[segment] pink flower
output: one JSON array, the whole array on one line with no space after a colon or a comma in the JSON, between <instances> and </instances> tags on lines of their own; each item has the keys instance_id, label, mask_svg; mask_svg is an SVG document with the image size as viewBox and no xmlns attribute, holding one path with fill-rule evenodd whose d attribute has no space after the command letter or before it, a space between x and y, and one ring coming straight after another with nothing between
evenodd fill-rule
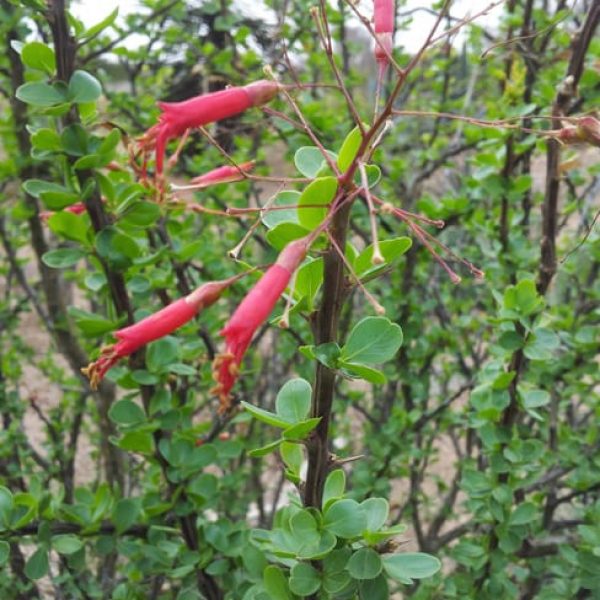
<instances>
[{"instance_id":1,"label":"pink flower","mask_svg":"<svg viewBox=\"0 0 600 600\"><path fill-rule=\"evenodd\" d=\"M240 171L248 172L253 169L255 163L254 161L250 161L241 164L237 167L230 165L219 167L192 179L189 183L200 189L213 185L223 183L228 183L243 180L244 177Z\"/></svg>"},{"instance_id":2,"label":"pink flower","mask_svg":"<svg viewBox=\"0 0 600 600\"><path fill-rule=\"evenodd\" d=\"M389 62L388 54L391 54L393 46L393 36L395 16L395 11L394 0L374 0L374 30L376 34L377 40L375 48L375 57L380 69L380 73L384 72Z\"/></svg>"},{"instance_id":3,"label":"pink flower","mask_svg":"<svg viewBox=\"0 0 600 600\"><path fill-rule=\"evenodd\" d=\"M231 87L220 91L197 96L181 102L159 102L158 105L162 111L159 122L147 131L141 139L142 148L154 147L156 158L156 174L161 174L163 170L165 148L169 140L182 136L188 129L192 129L236 115L254 106L259 106L269 101L277 94L279 87L278 83L265 80L260 80L242 87Z\"/></svg>"},{"instance_id":4,"label":"pink flower","mask_svg":"<svg viewBox=\"0 0 600 600\"><path fill-rule=\"evenodd\" d=\"M229 395L239 373L239 367L246 351L256 331L265 321L270 314L289 283L291 276L305 258L310 242L308 236L291 243L281 252L276 261L265 273L243 300L220 333L225 339L226 348L224 353L216 357L213 363L213 374L216 384L212 391L219 397L220 403L219 413L226 413L231 407Z\"/></svg>"},{"instance_id":5,"label":"pink flower","mask_svg":"<svg viewBox=\"0 0 600 600\"><path fill-rule=\"evenodd\" d=\"M213 304L220 296L223 291L240 277L236 276L226 280L206 283L187 296L172 303L135 324L116 331L113 335L118 339L117 343L102 348L100 356L97 360L80 371L89 378L91 388L96 389L106 373L111 368L122 358L131 354L143 346L171 333L189 321L201 310Z\"/></svg>"}]
</instances>

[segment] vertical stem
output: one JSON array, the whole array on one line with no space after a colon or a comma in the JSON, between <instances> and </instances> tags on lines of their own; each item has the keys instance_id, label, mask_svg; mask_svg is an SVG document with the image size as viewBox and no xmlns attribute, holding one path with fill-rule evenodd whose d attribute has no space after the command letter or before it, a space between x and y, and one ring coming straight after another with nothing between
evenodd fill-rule
<instances>
[{"instance_id":1,"label":"vertical stem","mask_svg":"<svg viewBox=\"0 0 600 600\"><path fill-rule=\"evenodd\" d=\"M542 234L540 256L540 264L537 283L538 291L542 295L546 293L556 272L556 241L560 179L559 167L560 159L560 146L557 140L549 139L547 145L546 187L544 201L542 205ZM553 128L561 127L560 117L567 113L572 99L575 95L578 84L583 72L585 60L588 49L600 20L600 3L594 2L588 12L583 26L574 38L571 57L564 82L560 85L552 108Z\"/></svg>"},{"instance_id":2,"label":"vertical stem","mask_svg":"<svg viewBox=\"0 0 600 600\"><path fill-rule=\"evenodd\" d=\"M318 362L316 369L315 383L312 401L311 415L322 419L308 442L308 469L304 497L304 505L321 509L324 484L330 466L329 445L328 435L336 376L335 372ZM346 293L344 286L344 262L332 244L324 257L324 279L321 305L316 314L313 325L313 332L316 344L320 344L337 341L339 317ZM345 248L350 204L339 210L333 220L330 234L340 248Z\"/></svg>"}]
</instances>

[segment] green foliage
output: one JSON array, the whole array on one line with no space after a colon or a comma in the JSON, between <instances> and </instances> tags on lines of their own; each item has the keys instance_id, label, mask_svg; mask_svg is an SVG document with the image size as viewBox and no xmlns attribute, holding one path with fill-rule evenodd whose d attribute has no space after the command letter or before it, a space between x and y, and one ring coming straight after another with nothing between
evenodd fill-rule
<instances>
[{"instance_id":1,"label":"green foliage","mask_svg":"<svg viewBox=\"0 0 600 600\"><path fill-rule=\"evenodd\" d=\"M337 79L306 4L267 3L268 19L228 3L159 3L143 0L135 13L112 12L94 24L67 11L60 21L49 3L2 3L0 82L5 97L0 140L0 400L3 415L0 458L0 596L39 597L49 587L64 598L283 599L384 600L390 597L552 600L593 596L599 588L600 527L598 437L599 250L594 195L600 173L591 143L560 144L555 176L544 171L554 144L547 130L574 125L600 103L599 42L592 34L573 98L563 84L586 17L584 5L557 11L552 3L508 3L489 24L465 25L459 41L433 45L398 86L397 115L387 115L376 132L358 118L375 122L400 79L391 66L374 113L375 67L370 39L357 35L352 8L343 2L326 7ZM153 145L161 100L173 102L264 78L263 65L270 64L303 116L279 93L265 114L257 107L206 128L219 148L194 128L179 149L180 136L168 140L164 179L155 177ZM228 407L217 408L213 378L226 349L219 332L278 252L320 226L319 233L283 294L283 303L252 332ZM115 331L140 321L209 281L224 279L261 266L172 332L131 352ZM230 162L257 161L250 179L193 192L172 187ZM404 46L422 22L417 14L396 20L394 60L405 69L416 51ZM79 370L94 359L110 367L98 389L92 391ZM565 91L562 123L549 122L560 90ZM268 305L265 293L255 304L253 317ZM296 72L280 59L283 42ZM355 106L349 108L338 82L342 80ZM364 190L359 163L364 164L370 195ZM456 271L463 279L458 287L446 274ZM560 188L554 204L547 199L552 186ZM462 8L452 7L452 28Z\"/></svg>"}]
</instances>

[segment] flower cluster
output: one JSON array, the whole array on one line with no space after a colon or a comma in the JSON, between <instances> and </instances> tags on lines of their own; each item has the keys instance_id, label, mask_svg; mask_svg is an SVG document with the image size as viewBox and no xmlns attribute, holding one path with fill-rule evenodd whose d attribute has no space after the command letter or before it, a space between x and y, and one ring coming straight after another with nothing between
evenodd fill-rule
<instances>
[{"instance_id":1,"label":"flower cluster","mask_svg":"<svg viewBox=\"0 0 600 600\"><path fill-rule=\"evenodd\" d=\"M304 259L314 235L291 243L280 253L279 257L247 295L221 332L225 340L225 352L217 356L213 365L213 372L217 384L213 390L220 400L220 412L226 412L231 406L229 395L237 377L242 359L257 329L267 318L287 286L294 272ZM253 106L258 106L272 99L279 90L279 83L262 80L242 87L234 87L175 103L159 103L162 113L158 123L149 129L139 141L143 151L154 150L157 176L163 174L165 147L169 140L184 136L188 130L238 114ZM99 358L81 371L90 379L91 388L96 389L106 372L122 358L130 355L146 344L171 333L192 319L198 312L214 303L225 289L239 277L205 284L189 295L169 305L134 325L118 330L114 334L118 341L102 349ZM215 184L241 180L255 165L252 161L236 165L219 167L191 180L189 188L199 189Z\"/></svg>"}]
</instances>

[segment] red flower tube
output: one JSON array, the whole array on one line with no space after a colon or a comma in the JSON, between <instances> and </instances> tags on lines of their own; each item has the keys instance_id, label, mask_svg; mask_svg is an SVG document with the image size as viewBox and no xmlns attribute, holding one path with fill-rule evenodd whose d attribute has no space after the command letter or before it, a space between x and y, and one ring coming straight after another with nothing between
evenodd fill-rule
<instances>
[{"instance_id":1,"label":"red flower tube","mask_svg":"<svg viewBox=\"0 0 600 600\"><path fill-rule=\"evenodd\" d=\"M394 0L374 0L374 30L376 34L377 40L375 48L375 58L379 65L380 77L382 77L389 63L389 59L387 54L391 54L393 46L393 36L395 16L395 11Z\"/></svg>"},{"instance_id":2,"label":"red flower tube","mask_svg":"<svg viewBox=\"0 0 600 600\"><path fill-rule=\"evenodd\" d=\"M81 370L83 374L89 378L91 388L95 390L106 373L111 368L122 358L131 354L143 346L171 333L189 321L201 310L213 304L225 289L241 276L236 276L226 280L205 283L187 296L183 297L137 323L116 331L113 335L119 340L114 344L102 348L100 356L97 360Z\"/></svg>"},{"instance_id":3,"label":"red flower tube","mask_svg":"<svg viewBox=\"0 0 600 600\"><path fill-rule=\"evenodd\" d=\"M280 297L288 285L292 275L304 259L311 241L308 236L290 243L281 253L275 262L265 273L243 300L220 333L225 338L226 352L216 357L213 363L213 374L216 384L212 391L219 397L220 403L219 413L225 413L231 408L229 393L237 378L243 357L256 331L264 322L271 313Z\"/></svg>"},{"instance_id":4,"label":"red flower tube","mask_svg":"<svg viewBox=\"0 0 600 600\"><path fill-rule=\"evenodd\" d=\"M230 165L219 167L192 179L189 183L200 189L222 183L228 183L243 180L244 178L240 170L247 172L253 169L255 164L254 161L250 161L241 164L237 167Z\"/></svg>"},{"instance_id":5,"label":"red flower tube","mask_svg":"<svg viewBox=\"0 0 600 600\"><path fill-rule=\"evenodd\" d=\"M187 130L195 128L239 114L252 107L261 105L269 101L276 95L279 88L278 83L265 80L260 80L242 87L232 87L220 91L197 96L181 102L157 102L162 112L158 123L148 130L141 139L141 145L145 148L153 146L155 150L157 174L161 174L163 170L165 148L169 140L182 136Z\"/></svg>"}]
</instances>

